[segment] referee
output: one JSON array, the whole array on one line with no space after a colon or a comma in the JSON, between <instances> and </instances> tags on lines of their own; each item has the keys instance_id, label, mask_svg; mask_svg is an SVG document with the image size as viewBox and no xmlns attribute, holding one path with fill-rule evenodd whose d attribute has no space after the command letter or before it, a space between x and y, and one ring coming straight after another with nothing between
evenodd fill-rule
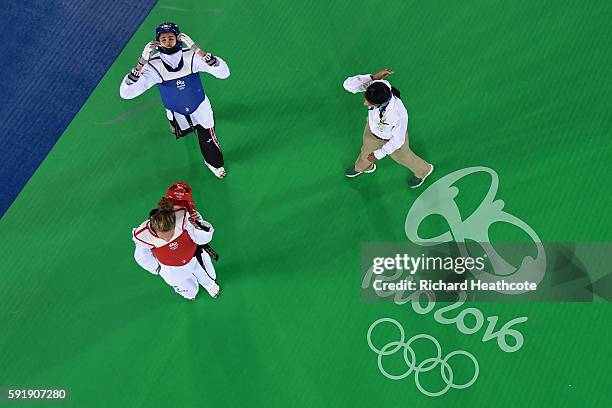
<instances>
[{"instance_id":1,"label":"referee","mask_svg":"<svg viewBox=\"0 0 612 408\"><path fill-rule=\"evenodd\" d=\"M387 75L394 74L393 70L386 68L375 74L371 75L357 75L346 79L343 85L346 90L352 93L365 92L364 104L368 109L368 119L364 129L362 150L354 165L348 168L345 173L347 177L355 177L363 173L373 173L376 169L376 162L388 155L395 161L411 170L413 174L408 183L411 188L419 187L433 171L433 165L425 161L410 150L407 132L408 126L408 113L400 98L400 92L384 79Z\"/></svg>"}]
</instances>

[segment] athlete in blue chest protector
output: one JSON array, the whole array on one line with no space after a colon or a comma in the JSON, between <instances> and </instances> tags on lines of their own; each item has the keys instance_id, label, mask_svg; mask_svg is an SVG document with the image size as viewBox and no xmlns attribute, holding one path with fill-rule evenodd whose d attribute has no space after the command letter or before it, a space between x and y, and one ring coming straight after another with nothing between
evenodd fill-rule
<instances>
[{"instance_id":1,"label":"athlete in blue chest protector","mask_svg":"<svg viewBox=\"0 0 612 408\"><path fill-rule=\"evenodd\" d=\"M215 131L215 123L210 101L204 90L199 73L206 72L217 78L226 79L230 74L228 66L221 58L203 50L188 36L180 31L175 23L164 23L156 27L156 40L146 45L137 65L123 80L120 87L120 96L125 99L131 99L140 95L153 86L157 85L164 105L171 130L177 139L192 132L197 134L201 151L206 165L218 178L223 179L227 173L225 168L223 155ZM151 55L157 50L157 55Z\"/></svg>"}]
</instances>

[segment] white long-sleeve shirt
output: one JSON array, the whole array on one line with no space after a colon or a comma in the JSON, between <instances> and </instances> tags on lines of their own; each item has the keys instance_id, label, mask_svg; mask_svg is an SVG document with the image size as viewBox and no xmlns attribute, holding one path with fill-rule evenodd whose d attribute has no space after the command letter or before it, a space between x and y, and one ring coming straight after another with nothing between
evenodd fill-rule
<instances>
[{"instance_id":1,"label":"white long-sleeve shirt","mask_svg":"<svg viewBox=\"0 0 612 408\"><path fill-rule=\"evenodd\" d=\"M137 97L155 85L164 81L152 66L148 63L144 65L141 71L140 77L137 82L128 85L127 74L123 79L120 86L120 96L124 99L132 99ZM196 54L193 60L193 72L205 72L219 79L227 79L230 75L230 71L228 65L222 58L215 56L218 61L218 65L214 66L208 66L202 57ZM214 126L214 121L212 109L207 95L205 99L196 110L189 115L191 121L194 125L199 124L206 128L210 128ZM178 113L173 113L166 109L166 111L169 121L174 116L181 129L186 130L190 125L185 116ZM164 54L159 56L165 61L170 62Z\"/></svg>"},{"instance_id":2,"label":"white long-sleeve shirt","mask_svg":"<svg viewBox=\"0 0 612 408\"><path fill-rule=\"evenodd\" d=\"M137 263L144 269L153 274L158 274L157 269L160 265L159 263L153 254L151 245L148 245L139 240L134 237L134 232L142 227L138 227L133 230L132 234L132 238L135 244L135 248L134 257ZM191 222L187 220L184 225L191 239L198 245L203 245L209 243L212 239L214 229L211 224L203 220L201 221L205 226L209 228L209 232L198 228L195 228ZM172 239L177 238L179 234L178 231ZM188 211L185 217L189 217Z\"/></svg>"},{"instance_id":3,"label":"white long-sleeve shirt","mask_svg":"<svg viewBox=\"0 0 612 408\"><path fill-rule=\"evenodd\" d=\"M126 75L121 83L120 90L120 96L125 99L132 99L140 95L153 86L162 82L163 81L160 75L147 63L143 67L138 81L129 85L128 85L126 80L128 75ZM210 74L219 79L227 79L230 75L229 67L225 61L219 57L216 57L218 64L217 66L210 66L205 63L203 57L196 55L193 62L193 72L205 72Z\"/></svg>"},{"instance_id":4,"label":"white long-sleeve shirt","mask_svg":"<svg viewBox=\"0 0 612 408\"><path fill-rule=\"evenodd\" d=\"M381 148L374 151L374 156L379 160L399 149L405 143L408 126L408 112L400 99L392 95L391 100L384 110L382 118L380 114L380 108L369 108L368 115L368 122L371 132L377 137L387 141ZM390 82L383 80L374 81L369 74L367 75L358 75L347 78L343 83L343 87L348 91L352 93L365 92L368 86L374 82L381 82L391 88Z\"/></svg>"}]
</instances>

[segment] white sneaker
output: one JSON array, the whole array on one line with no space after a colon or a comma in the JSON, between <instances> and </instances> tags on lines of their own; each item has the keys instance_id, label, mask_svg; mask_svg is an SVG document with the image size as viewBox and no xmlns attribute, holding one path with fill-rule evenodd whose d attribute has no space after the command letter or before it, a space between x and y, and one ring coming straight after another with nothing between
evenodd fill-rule
<instances>
[{"instance_id":1,"label":"white sneaker","mask_svg":"<svg viewBox=\"0 0 612 408\"><path fill-rule=\"evenodd\" d=\"M205 163L206 165L210 170L217 178L222 179L226 177L227 173L224 167L216 168L213 167L206 162Z\"/></svg>"}]
</instances>

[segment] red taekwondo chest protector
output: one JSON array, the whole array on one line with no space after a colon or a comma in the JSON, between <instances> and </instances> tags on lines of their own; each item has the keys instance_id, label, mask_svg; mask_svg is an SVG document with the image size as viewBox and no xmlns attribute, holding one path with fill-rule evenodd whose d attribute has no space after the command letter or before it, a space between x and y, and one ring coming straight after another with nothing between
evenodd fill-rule
<instances>
[{"instance_id":1,"label":"red taekwondo chest protector","mask_svg":"<svg viewBox=\"0 0 612 408\"><path fill-rule=\"evenodd\" d=\"M160 263L169 266L183 266L190 262L196 252L197 246L192 240L184 226L187 217L184 210L176 210L184 213L181 222L182 233L175 239L160 247L154 247L151 250Z\"/></svg>"}]
</instances>

